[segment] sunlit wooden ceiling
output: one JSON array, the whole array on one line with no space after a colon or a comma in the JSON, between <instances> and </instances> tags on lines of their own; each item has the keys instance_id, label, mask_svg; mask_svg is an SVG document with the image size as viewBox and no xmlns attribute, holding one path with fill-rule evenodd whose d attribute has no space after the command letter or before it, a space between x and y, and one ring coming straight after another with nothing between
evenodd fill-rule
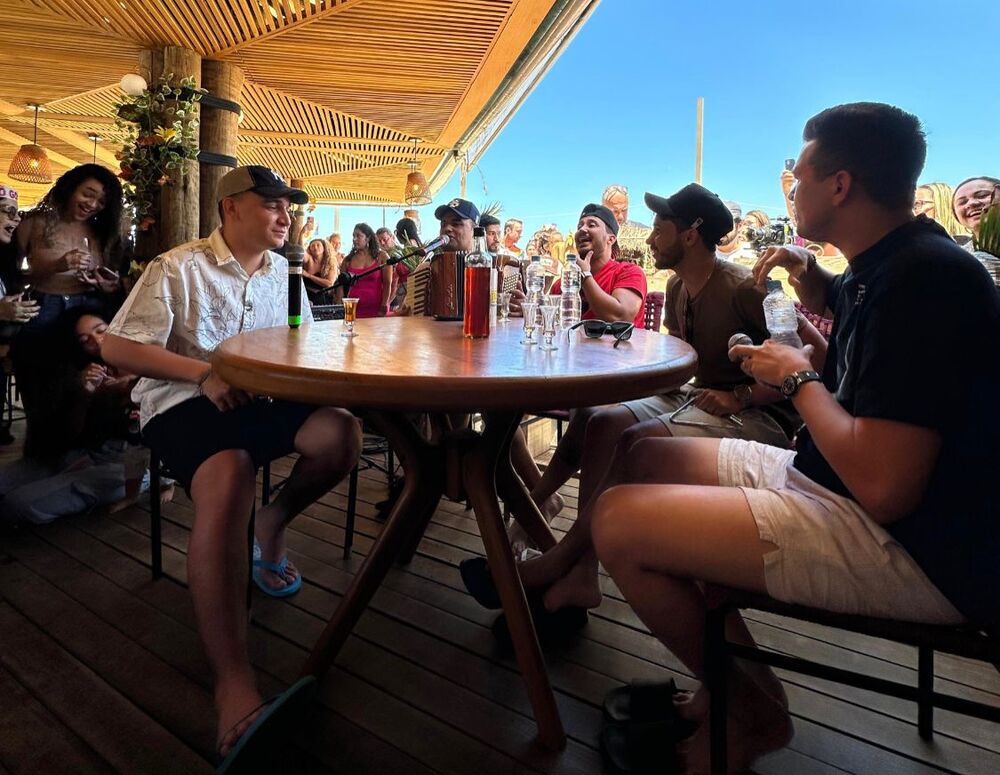
<instances>
[{"instance_id":1,"label":"sunlit wooden ceiling","mask_svg":"<svg viewBox=\"0 0 1000 775\"><path fill-rule=\"evenodd\" d=\"M238 153L241 163L267 164L289 178L302 178L316 202L397 204L400 200L415 136L421 140L417 158L435 193L461 164L476 161L600 0L196 0L4 0L0 20L0 45L6 65L0 78L0 181L19 145L31 141L33 115L25 105L41 102L38 143L47 150L56 174L94 157L94 146L87 134L101 135L96 160L113 168L119 140L113 123L114 103L123 96L117 84L124 74L136 71L140 51L172 44L196 51L204 58L231 61L245 71ZM25 203L36 200L48 187L16 183Z\"/></svg>"}]
</instances>

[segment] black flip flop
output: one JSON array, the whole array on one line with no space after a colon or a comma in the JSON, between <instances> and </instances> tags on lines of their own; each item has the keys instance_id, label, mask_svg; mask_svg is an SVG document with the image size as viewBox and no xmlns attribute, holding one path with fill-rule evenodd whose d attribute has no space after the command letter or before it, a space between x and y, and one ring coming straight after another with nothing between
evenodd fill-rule
<instances>
[{"instance_id":1,"label":"black flip flop","mask_svg":"<svg viewBox=\"0 0 1000 775\"><path fill-rule=\"evenodd\" d=\"M545 608L540 595L528 595L529 612L533 621L539 642L542 647L564 647L573 642L587 623L589 616L586 608L576 607L567 607L551 612ZM506 616L502 614L494 620L491 629L498 643L507 648L512 648L512 642Z\"/></svg>"},{"instance_id":2,"label":"black flip flop","mask_svg":"<svg viewBox=\"0 0 1000 775\"><path fill-rule=\"evenodd\" d=\"M643 722L606 723L601 731L600 746L605 765L605 771L618 775L675 775L681 772L675 745L675 730L671 720Z\"/></svg>"},{"instance_id":3,"label":"black flip flop","mask_svg":"<svg viewBox=\"0 0 1000 775\"><path fill-rule=\"evenodd\" d=\"M636 678L628 685L611 690L606 696L603 702L603 714L606 721L621 723L632 721L651 721L662 720L673 716L675 712L673 697L678 691L674 680L653 680Z\"/></svg>"},{"instance_id":4,"label":"black flip flop","mask_svg":"<svg viewBox=\"0 0 1000 775\"><path fill-rule=\"evenodd\" d=\"M316 693L317 683L315 676L306 676L268 702L264 710L254 721L220 763L215 775L235 775L239 773L256 773L262 771L263 764L274 752L276 748L289 739L295 726L302 720Z\"/></svg>"},{"instance_id":5,"label":"black flip flop","mask_svg":"<svg viewBox=\"0 0 1000 775\"><path fill-rule=\"evenodd\" d=\"M483 607L492 610L500 609L502 605L486 559L482 557L462 561L459 565L459 569L462 580L469 594Z\"/></svg>"}]
</instances>

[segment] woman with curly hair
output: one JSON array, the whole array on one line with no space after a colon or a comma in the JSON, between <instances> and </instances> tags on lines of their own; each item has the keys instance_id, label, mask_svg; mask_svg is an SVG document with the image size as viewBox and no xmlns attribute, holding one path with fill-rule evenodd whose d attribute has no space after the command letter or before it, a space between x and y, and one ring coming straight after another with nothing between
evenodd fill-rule
<instances>
[{"instance_id":1,"label":"woman with curly hair","mask_svg":"<svg viewBox=\"0 0 1000 775\"><path fill-rule=\"evenodd\" d=\"M367 223L358 223L353 230L353 248L344 260L343 271L357 278L350 286L349 295L358 299L357 318L382 316L386 316L392 285L392 268L386 265L389 256L383 251L378 243L374 230ZM381 270L360 277L364 272L372 270L376 265L381 265ZM338 300L342 299L345 292L338 288Z\"/></svg>"},{"instance_id":2,"label":"woman with curly hair","mask_svg":"<svg viewBox=\"0 0 1000 775\"><path fill-rule=\"evenodd\" d=\"M956 219L952 210L953 189L948 184L937 182L920 184L916 189L913 212L916 217L922 214L937 222L953 237L963 237L967 240L970 234L969 230Z\"/></svg>"},{"instance_id":3,"label":"woman with curly hair","mask_svg":"<svg viewBox=\"0 0 1000 775\"><path fill-rule=\"evenodd\" d=\"M329 303L327 290L333 286L339 272L339 262L336 254L329 241L321 238L312 239L308 244L303 267L303 275L305 286L310 302L315 303Z\"/></svg>"},{"instance_id":4,"label":"woman with curly hair","mask_svg":"<svg viewBox=\"0 0 1000 775\"><path fill-rule=\"evenodd\" d=\"M40 303L40 314L24 328L38 330L52 326L67 310L80 306L96 309L102 308L106 296L117 291L120 284L118 276L109 266L111 257L119 249L123 204L122 189L116 175L98 164L83 164L64 173L37 206L25 215L15 234L17 260L27 256L33 293Z\"/></svg>"}]
</instances>

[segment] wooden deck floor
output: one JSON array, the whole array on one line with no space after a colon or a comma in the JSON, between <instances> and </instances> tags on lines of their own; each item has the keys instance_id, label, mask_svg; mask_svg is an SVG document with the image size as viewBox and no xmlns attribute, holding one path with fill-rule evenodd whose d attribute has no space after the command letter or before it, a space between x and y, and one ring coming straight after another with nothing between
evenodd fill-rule
<instances>
[{"instance_id":1,"label":"wooden deck floor","mask_svg":"<svg viewBox=\"0 0 1000 775\"><path fill-rule=\"evenodd\" d=\"M210 773L214 738L209 673L197 639L186 583L185 555L192 514L188 500L180 493L165 509L165 580L150 581L148 513L144 503L113 515L74 518L0 538L0 773ZM475 520L459 503L441 505L412 565L393 569L323 684L320 704L290 755L283 772L392 773L599 773L600 700L608 690L636 676L673 676L690 683L677 661L646 633L608 578L603 579L606 597L577 644L546 656L570 743L560 755L539 749L524 689L510 654L500 650L488 629L494 614L479 607L464 591L456 568L460 560L483 552ZM799 676L785 677L797 731L790 747L758 763L758 773L1000 773L1000 726L939 712L934 743L922 743L915 730L915 709L906 703ZM251 650L264 692L274 691L293 681L307 653L380 529L371 504L385 496L381 474L362 474L355 556L348 564L341 559L346 483L296 520L289 536L291 555L306 579L302 592L285 602L254 594ZM825 657L835 664L914 681L915 652L895 645L760 615L750 623L757 639L778 650ZM938 689L1000 702L1000 678L995 670L964 660L938 657ZM565 531L575 513L575 488L564 489L569 507L553 526ZM275 463L276 479L288 474L288 459Z\"/></svg>"}]
</instances>

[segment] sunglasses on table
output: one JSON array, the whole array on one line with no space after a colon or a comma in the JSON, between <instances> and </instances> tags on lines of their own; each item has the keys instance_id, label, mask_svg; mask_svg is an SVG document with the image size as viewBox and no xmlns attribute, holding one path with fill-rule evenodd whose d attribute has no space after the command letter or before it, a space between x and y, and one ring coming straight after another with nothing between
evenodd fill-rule
<instances>
[{"instance_id":1,"label":"sunglasses on table","mask_svg":"<svg viewBox=\"0 0 1000 775\"><path fill-rule=\"evenodd\" d=\"M569 331L582 326L585 335L589 338L599 338L606 334L610 334L616 339L613 347L617 348L622 341L627 341L631 336L634 329L634 324L630 322L619 321L610 323L602 320L592 319L580 321L570 327Z\"/></svg>"}]
</instances>

